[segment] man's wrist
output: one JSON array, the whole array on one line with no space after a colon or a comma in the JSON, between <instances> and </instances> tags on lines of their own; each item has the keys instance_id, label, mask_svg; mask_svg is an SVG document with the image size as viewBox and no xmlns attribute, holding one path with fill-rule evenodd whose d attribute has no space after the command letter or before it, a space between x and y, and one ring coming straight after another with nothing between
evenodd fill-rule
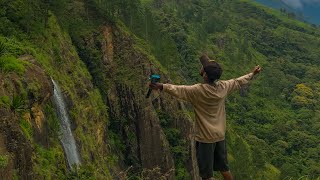
<instances>
[{"instance_id":1,"label":"man's wrist","mask_svg":"<svg viewBox=\"0 0 320 180\"><path fill-rule=\"evenodd\" d=\"M158 89L160 89L162 92L163 88L163 84L161 83L157 83Z\"/></svg>"}]
</instances>

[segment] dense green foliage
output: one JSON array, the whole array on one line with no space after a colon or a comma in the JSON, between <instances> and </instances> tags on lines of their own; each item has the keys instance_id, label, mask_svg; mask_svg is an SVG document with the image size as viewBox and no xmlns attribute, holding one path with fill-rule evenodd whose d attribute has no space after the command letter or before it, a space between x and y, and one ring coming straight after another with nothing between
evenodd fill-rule
<instances>
[{"instance_id":1,"label":"dense green foliage","mask_svg":"<svg viewBox=\"0 0 320 180\"><path fill-rule=\"evenodd\" d=\"M241 89L240 96L236 93L227 99L229 160L234 176L238 179L279 179L303 177L314 179L320 177L320 114L320 30L311 26L291 19L277 11L274 11L247 0L229 0L225 1L209 0L186 0L182 1L172 0L85 0L78 1L66 0L51 1L47 0L11 0L0 0L0 71L6 73L15 72L22 76L28 63L18 60L19 55L32 54L51 76L57 79L65 91L76 104L70 111L72 119L76 120L79 127L75 133L83 144L84 166L77 171L68 174L65 165L63 151L58 143L59 126L51 106L47 105L45 111L47 117L52 147L46 149L34 143L36 157L34 170L39 177L49 176L55 178L85 179L92 176L99 177L109 176L105 163L99 170L94 167L102 165L98 160L90 163L90 153L99 149L94 140L95 124L85 122L92 117L96 117L106 124L107 108L102 99L107 93L109 82L106 74L102 69L100 45L85 46L85 36L94 34L103 24L108 23L119 27L134 38L136 48L150 56L150 60L159 65L161 70L166 73L177 83L185 83L190 84L201 80L198 74L199 65L198 58L203 51L222 64L224 71L222 79L234 78L248 72L255 64L260 64L264 70L250 85ZM183 148L186 142L182 141L180 132L170 122L170 117L160 113L160 119L175 161L177 179L186 179L189 175L185 168L186 152ZM112 147L118 147L123 154L126 148L111 121L110 128L113 132L108 135ZM18 112L24 107L19 99L2 97L2 104L6 104L12 111ZM134 164L136 160L132 157L111 155L101 161L112 164L119 159L124 161L128 166ZM20 125L27 138L32 139L32 129L27 121L22 119ZM91 90L82 99L73 90L77 85ZM87 87L82 77L88 77L96 87ZM77 59L77 53L85 63L73 62L66 62L65 59ZM7 160L1 156L0 165L5 164ZM84 112L88 105L94 108L89 112ZM75 44L78 52L69 45L71 41ZM118 120L125 125L127 120ZM77 73L67 73L72 70Z\"/></svg>"}]
</instances>

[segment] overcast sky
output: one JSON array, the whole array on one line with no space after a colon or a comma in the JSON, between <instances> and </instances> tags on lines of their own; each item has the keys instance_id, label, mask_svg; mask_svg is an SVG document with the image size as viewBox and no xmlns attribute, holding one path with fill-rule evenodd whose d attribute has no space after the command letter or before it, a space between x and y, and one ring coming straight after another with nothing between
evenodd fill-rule
<instances>
[{"instance_id":1,"label":"overcast sky","mask_svg":"<svg viewBox=\"0 0 320 180\"><path fill-rule=\"evenodd\" d=\"M289 6L296 9L301 9L306 5L312 5L319 6L320 9L320 0L280 0Z\"/></svg>"}]
</instances>

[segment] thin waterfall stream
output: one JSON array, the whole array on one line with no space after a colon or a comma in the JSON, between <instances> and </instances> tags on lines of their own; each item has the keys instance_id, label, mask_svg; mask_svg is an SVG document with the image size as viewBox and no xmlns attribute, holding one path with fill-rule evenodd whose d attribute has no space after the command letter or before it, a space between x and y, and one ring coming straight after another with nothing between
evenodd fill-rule
<instances>
[{"instance_id":1,"label":"thin waterfall stream","mask_svg":"<svg viewBox=\"0 0 320 180\"><path fill-rule=\"evenodd\" d=\"M77 166L81 164L80 158L74 138L71 130L70 121L63 98L61 91L57 83L52 79L52 81L54 85L54 92L53 99L55 104L58 117L60 121L60 129L61 131L60 140L67 158L68 164L71 169L74 165L78 165Z\"/></svg>"}]
</instances>

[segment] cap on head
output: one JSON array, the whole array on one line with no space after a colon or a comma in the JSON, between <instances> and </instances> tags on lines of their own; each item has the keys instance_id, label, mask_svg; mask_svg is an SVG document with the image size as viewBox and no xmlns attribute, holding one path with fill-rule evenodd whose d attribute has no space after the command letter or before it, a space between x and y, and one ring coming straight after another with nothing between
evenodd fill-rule
<instances>
[{"instance_id":1,"label":"cap on head","mask_svg":"<svg viewBox=\"0 0 320 180\"><path fill-rule=\"evenodd\" d=\"M214 81L219 79L221 77L222 73L222 69L220 65L215 61L210 59L207 55L206 56L205 54L200 57L200 61L208 78L208 79L210 82L214 82Z\"/></svg>"}]
</instances>

